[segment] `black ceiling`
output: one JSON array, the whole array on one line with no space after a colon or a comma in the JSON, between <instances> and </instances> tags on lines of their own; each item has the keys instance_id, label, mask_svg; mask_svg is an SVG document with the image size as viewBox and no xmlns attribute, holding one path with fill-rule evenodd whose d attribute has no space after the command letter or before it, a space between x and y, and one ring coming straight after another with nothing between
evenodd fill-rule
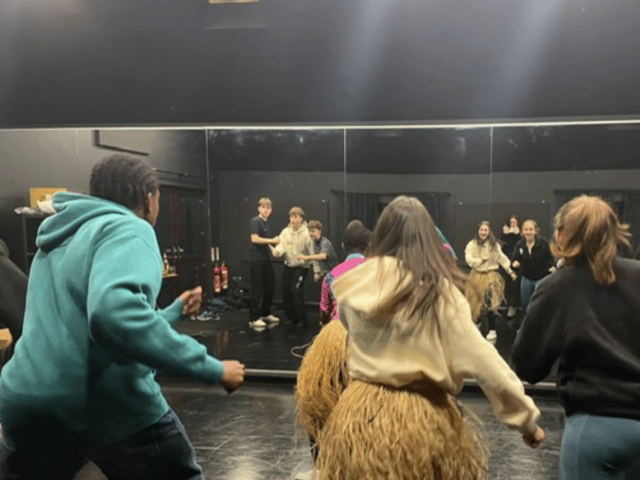
<instances>
[{"instance_id":1,"label":"black ceiling","mask_svg":"<svg viewBox=\"0 0 640 480\"><path fill-rule=\"evenodd\" d=\"M640 8L627 0L534 0L530 2L495 0L261 0L258 4L209 5L206 0L156 0L134 1L61 0L54 2L3 0L0 14L0 127L100 125L182 125L313 123L422 122L640 115L640 61Z\"/></svg>"}]
</instances>

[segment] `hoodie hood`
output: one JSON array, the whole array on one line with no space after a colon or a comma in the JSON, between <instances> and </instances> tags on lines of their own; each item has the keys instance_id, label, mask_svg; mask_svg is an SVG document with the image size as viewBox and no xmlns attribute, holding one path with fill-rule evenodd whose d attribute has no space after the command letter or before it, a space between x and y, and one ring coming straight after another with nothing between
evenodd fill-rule
<instances>
[{"instance_id":1,"label":"hoodie hood","mask_svg":"<svg viewBox=\"0 0 640 480\"><path fill-rule=\"evenodd\" d=\"M83 225L91 220L104 215L136 215L133 211L126 207L102 198L70 192L58 192L53 199L53 206L57 213L44 220L38 230L36 241L37 247L45 251L50 251L71 236Z\"/></svg>"},{"instance_id":2,"label":"hoodie hood","mask_svg":"<svg viewBox=\"0 0 640 480\"><path fill-rule=\"evenodd\" d=\"M299 229L297 230L293 230L292 225L288 224L287 228L292 236L296 236L305 233L308 235L307 221L303 221Z\"/></svg>"},{"instance_id":3,"label":"hoodie hood","mask_svg":"<svg viewBox=\"0 0 640 480\"><path fill-rule=\"evenodd\" d=\"M370 317L377 313L377 309L383 299L394 293L400 287L400 279L401 267L399 261L393 257L386 256L371 258L349 271L339 276L332 284L332 289L336 297L338 304L348 306L362 315L366 318ZM410 282L410 274L405 277L404 283Z\"/></svg>"}]
</instances>

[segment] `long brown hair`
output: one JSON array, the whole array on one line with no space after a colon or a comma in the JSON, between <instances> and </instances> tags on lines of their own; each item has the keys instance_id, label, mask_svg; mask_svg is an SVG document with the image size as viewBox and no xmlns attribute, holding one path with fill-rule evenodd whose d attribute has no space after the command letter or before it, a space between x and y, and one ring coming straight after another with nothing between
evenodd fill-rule
<instances>
[{"instance_id":1,"label":"long brown hair","mask_svg":"<svg viewBox=\"0 0 640 480\"><path fill-rule=\"evenodd\" d=\"M613 263L618 251L618 242L630 246L630 236L628 224L621 224L612 208L603 200L599 197L582 195L573 199L561 207L554 219L555 226L554 243L550 248L553 254L564 259L565 265L570 265L576 262L587 261L597 283L607 285L614 283L616 278L613 268Z\"/></svg>"},{"instance_id":2,"label":"long brown hair","mask_svg":"<svg viewBox=\"0 0 640 480\"><path fill-rule=\"evenodd\" d=\"M476 232L474 239L478 245L483 245L488 242L490 250L494 250L498 242L497 242L496 238L491 229L490 222L484 220L479 223L477 227ZM488 226L489 232L487 239L484 242L479 236L479 229L483 226Z\"/></svg>"},{"instance_id":3,"label":"long brown hair","mask_svg":"<svg viewBox=\"0 0 640 480\"><path fill-rule=\"evenodd\" d=\"M437 233L433 220L421 202L413 197L399 196L384 209L374 229L368 253L370 257L392 256L399 260L402 266L397 290L393 294L382 300L379 311L393 312L406 305L412 315L418 312L426 313L441 296L451 300L440 279L446 279L451 284L463 291L466 277L458 268L451 257L445 250Z\"/></svg>"}]
</instances>

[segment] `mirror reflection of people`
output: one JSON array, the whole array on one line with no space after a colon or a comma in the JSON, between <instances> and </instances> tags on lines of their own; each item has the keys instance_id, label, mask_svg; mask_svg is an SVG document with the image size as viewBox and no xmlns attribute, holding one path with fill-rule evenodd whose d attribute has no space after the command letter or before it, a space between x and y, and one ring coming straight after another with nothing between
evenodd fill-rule
<instances>
[{"instance_id":1,"label":"mirror reflection of people","mask_svg":"<svg viewBox=\"0 0 640 480\"><path fill-rule=\"evenodd\" d=\"M509 217L507 223L503 226L500 239L502 243L502 251L508 258L512 258L515 246L522 237L519 222L519 218L515 213ZM505 284L505 296L506 304L508 308L507 313L507 318L513 318L517 312L517 308L521 305L520 296L520 276L515 280L508 279Z\"/></svg>"},{"instance_id":2,"label":"mirror reflection of people","mask_svg":"<svg viewBox=\"0 0 640 480\"><path fill-rule=\"evenodd\" d=\"M314 251L314 255L298 255L298 260L308 261L312 261L314 270L314 282L321 282L326 274L332 270L339 262L338 257L330 240L323 236L323 224L318 220L310 220L307 225L309 235L313 241Z\"/></svg>"},{"instance_id":3,"label":"mirror reflection of people","mask_svg":"<svg viewBox=\"0 0 640 480\"><path fill-rule=\"evenodd\" d=\"M488 327L487 339L494 342L497 338L496 325L496 318L498 310L503 301L505 284L504 280L498 271L501 266L514 281L518 278L511 268L509 259L502 251L492 232L488 221L482 221L478 226L477 234L467 245L465 249L465 261L471 269L469 277L470 288L474 288L480 292L480 308L472 307L472 311L480 310L482 315L486 315Z\"/></svg>"},{"instance_id":4,"label":"mirror reflection of people","mask_svg":"<svg viewBox=\"0 0 640 480\"><path fill-rule=\"evenodd\" d=\"M527 444L534 446L543 440L545 434L536 424L540 413L531 398L525 395L523 385L492 345L481 336L472 320L469 305L462 292L466 279L445 250L426 209L416 198L399 196L383 210L374 230L366 261L338 277L333 285L339 308L339 319L348 332L349 352L348 365L350 381L318 435L319 453L317 466L320 480L352 480L364 478L407 478L406 472L412 472L412 478L483 478L486 469L485 445L475 437L455 397L460 391L465 377L475 378L489 399L496 417L506 425L520 432Z\"/></svg>"},{"instance_id":5,"label":"mirror reflection of people","mask_svg":"<svg viewBox=\"0 0 640 480\"><path fill-rule=\"evenodd\" d=\"M338 304L332 291L331 287L336 278L346 272L362 263L365 259L364 253L370 241L371 231L363 225L361 221L356 219L351 221L346 228L343 237L342 247L345 251L347 255L345 261L339 264L327 274L323 280L321 289L320 308L320 319L322 324L326 324L333 320L338 320Z\"/></svg>"},{"instance_id":6,"label":"mirror reflection of people","mask_svg":"<svg viewBox=\"0 0 640 480\"><path fill-rule=\"evenodd\" d=\"M521 304L524 313L526 311L529 301L538 283L547 275L554 272L556 269L554 257L551 253L549 245L546 239L542 238L538 235L539 229L537 223L531 219L523 221L522 228L522 234L523 238L515 245L512 257L512 267L517 270L521 277L521 286L520 290Z\"/></svg>"},{"instance_id":7,"label":"mirror reflection of people","mask_svg":"<svg viewBox=\"0 0 640 480\"><path fill-rule=\"evenodd\" d=\"M301 256L306 257L314 254L313 241L309 235L304 212L301 207L295 206L290 209L289 214L290 223L279 235L280 241L276 247L269 245L274 257L284 257L284 266L282 280L283 296L283 306L287 317L293 326L308 327L308 316L304 299L304 291L305 281L311 266L310 261L300 260Z\"/></svg>"},{"instance_id":8,"label":"mirror reflection of people","mask_svg":"<svg viewBox=\"0 0 640 480\"><path fill-rule=\"evenodd\" d=\"M7 348L3 356L5 362L11 358L15 344L22 334L27 285L27 276L10 260L8 248L4 241L0 239L0 328L8 328L11 335L12 343Z\"/></svg>"},{"instance_id":9,"label":"mirror reflection of people","mask_svg":"<svg viewBox=\"0 0 640 480\"><path fill-rule=\"evenodd\" d=\"M278 236L270 237L270 231L268 220L272 212L272 200L268 197L261 197L258 202L258 215L252 218L249 224L249 229L251 245L249 261L251 285L250 302L249 310L250 314L249 325L256 328L265 328L268 322L274 324L279 322L279 318L271 313L271 309L275 288L275 275L269 252L269 247L278 244L280 240Z\"/></svg>"},{"instance_id":10,"label":"mirror reflection of people","mask_svg":"<svg viewBox=\"0 0 640 480\"><path fill-rule=\"evenodd\" d=\"M90 195L58 193L52 202L57 213L41 222L36 241L38 251L31 265L23 332L11 360L5 366L0 377L0 417L2 424L1 478L70 479L91 459L111 479L133 479L149 478L204 479L183 425L168 404L154 378L156 369L166 369L210 385L221 384L230 392L243 384L244 366L236 361L221 361L208 355L206 347L172 327L182 316L198 312L202 295L201 287L186 291L164 310L156 310L156 301L162 282L162 259L153 226L159 213L159 184L151 167L142 160L118 153L96 164L91 172Z\"/></svg>"},{"instance_id":11,"label":"mirror reflection of people","mask_svg":"<svg viewBox=\"0 0 640 480\"><path fill-rule=\"evenodd\" d=\"M567 480L638 478L624 475L640 465L640 405L638 401L638 380L640 376L640 262L617 257L619 245L630 245L629 226L620 223L612 208L598 196L579 196L564 204L555 216L555 231L552 253L564 260L564 266L555 273L544 278L536 288L513 346L512 359L516 371L521 378L531 383L537 383L547 378L558 361L556 385L567 416L561 442L559 478Z\"/></svg>"}]
</instances>

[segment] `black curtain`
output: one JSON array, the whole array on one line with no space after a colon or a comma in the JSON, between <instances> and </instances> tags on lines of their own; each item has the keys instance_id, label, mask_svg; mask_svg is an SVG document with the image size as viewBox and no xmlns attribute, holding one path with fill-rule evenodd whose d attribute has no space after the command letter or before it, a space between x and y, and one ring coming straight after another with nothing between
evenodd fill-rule
<instances>
[{"instance_id":1,"label":"black curtain","mask_svg":"<svg viewBox=\"0 0 640 480\"><path fill-rule=\"evenodd\" d=\"M446 235L449 228L446 213L447 202L450 196L450 192L416 192L382 193L349 192L339 191L331 191L335 195L338 208L338 224L341 228L340 237L341 238L347 223L354 219L360 219L366 227L373 229L381 211L381 207L390 197L394 198L399 195L414 196L422 202L436 224ZM345 197L347 204L345 208Z\"/></svg>"},{"instance_id":2,"label":"black curtain","mask_svg":"<svg viewBox=\"0 0 640 480\"><path fill-rule=\"evenodd\" d=\"M366 227L373 230L378 218L380 211L381 199L382 195L375 193L347 193L347 219L347 223L354 219L360 219Z\"/></svg>"},{"instance_id":3,"label":"black curtain","mask_svg":"<svg viewBox=\"0 0 640 480\"><path fill-rule=\"evenodd\" d=\"M629 224L633 245L640 246L638 239L640 235L640 190L595 189L575 189L573 190L557 190L554 192L556 197L556 211L563 205L575 197L581 195L586 195L597 196L608 202L617 212L620 211L620 218L621 222ZM621 206L620 210L615 207Z\"/></svg>"}]
</instances>

